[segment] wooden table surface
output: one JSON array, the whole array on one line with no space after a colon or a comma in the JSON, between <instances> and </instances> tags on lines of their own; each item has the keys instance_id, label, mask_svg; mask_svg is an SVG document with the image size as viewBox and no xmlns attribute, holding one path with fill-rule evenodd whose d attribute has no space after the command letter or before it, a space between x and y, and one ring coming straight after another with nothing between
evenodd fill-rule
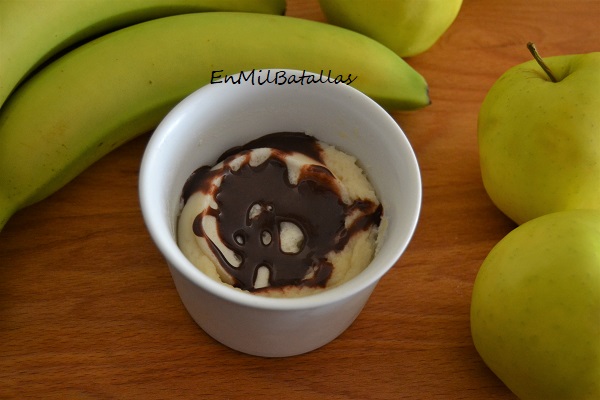
<instances>
[{"instance_id":1,"label":"wooden table surface","mask_svg":"<svg viewBox=\"0 0 600 400\"><path fill-rule=\"evenodd\" d=\"M424 193L421 219L413 240L395 267L383 278L361 315L345 333L325 347L304 355L281 359L266 359L239 354L212 340L193 322L181 304L165 264L146 231L141 218L137 194L138 167L149 135L144 135L109 154L53 196L15 215L0 234L0 398L122 399L206 399L513 399L511 392L486 368L472 345L469 328L470 295L477 270L492 246L515 226L493 206L482 187L478 162L476 124L479 107L490 86L507 68L530 59L525 43L534 40L543 56L600 51L600 0L466 0L455 23L432 49L407 61L429 81L432 105L423 110L393 114L412 142L421 166ZM315 0L288 0L288 14L314 20L325 20Z\"/></svg>"}]
</instances>

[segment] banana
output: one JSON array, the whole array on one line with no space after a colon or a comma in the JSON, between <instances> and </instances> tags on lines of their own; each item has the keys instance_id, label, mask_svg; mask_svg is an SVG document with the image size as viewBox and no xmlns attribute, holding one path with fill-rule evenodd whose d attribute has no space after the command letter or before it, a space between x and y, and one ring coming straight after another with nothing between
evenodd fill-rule
<instances>
[{"instance_id":1,"label":"banana","mask_svg":"<svg viewBox=\"0 0 600 400\"><path fill-rule=\"evenodd\" d=\"M195 90L219 76L257 69L293 69L319 72L323 70L355 78L352 84L388 109L415 109L429 105L427 84L424 78L391 50L366 36L328 24L284 16L230 12L215 12L172 16L141 23L106 35L77 48L48 65L24 83L9 99L0 113L0 230L13 213L52 194L109 151L140 134L151 131L174 105Z\"/></svg>"},{"instance_id":2,"label":"banana","mask_svg":"<svg viewBox=\"0 0 600 400\"><path fill-rule=\"evenodd\" d=\"M276 14L284 14L286 5L285 0L84 0L56 0L52 1L36 0L1 0L0 5L0 107L18 84L36 68L53 56L66 49L90 38L143 21L178 14L206 11L240 11Z\"/></svg>"}]
</instances>

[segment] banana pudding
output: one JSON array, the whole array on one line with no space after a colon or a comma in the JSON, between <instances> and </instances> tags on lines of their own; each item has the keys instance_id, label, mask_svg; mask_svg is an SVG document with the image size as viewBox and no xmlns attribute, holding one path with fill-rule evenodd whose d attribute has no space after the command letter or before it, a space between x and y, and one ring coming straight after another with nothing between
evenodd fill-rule
<instances>
[{"instance_id":1,"label":"banana pudding","mask_svg":"<svg viewBox=\"0 0 600 400\"><path fill-rule=\"evenodd\" d=\"M356 276L369 264L377 250L377 245L384 224L383 209L372 186L354 157L343 152L304 133L281 132L267 135L223 153L214 166L201 166L189 177L182 191L182 208L178 223L178 245L187 258L206 275L223 284L259 295L274 297L293 297L304 296L337 286Z\"/></svg>"}]
</instances>

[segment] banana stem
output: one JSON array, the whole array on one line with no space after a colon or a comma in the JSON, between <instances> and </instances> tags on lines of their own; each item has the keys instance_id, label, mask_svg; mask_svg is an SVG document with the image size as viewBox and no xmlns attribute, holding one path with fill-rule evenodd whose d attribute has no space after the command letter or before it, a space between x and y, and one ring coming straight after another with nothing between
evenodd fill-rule
<instances>
[{"instance_id":1,"label":"banana stem","mask_svg":"<svg viewBox=\"0 0 600 400\"><path fill-rule=\"evenodd\" d=\"M540 66L548 76L552 82L558 82L551 70L544 61L539 54L534 43L528 41L527 46L527 47L530 52Z\"/></svg>"},{"instance_id":2,"label":"banana stem","mask_svg":"<svg viewBox=\"0 0 600 400\"><path fill-rule=\"evenodd\" d=\"M14 213L15 211L12 205L7 202L4 198L0 197L0 233L5 225Z\"/></svg>"}]
</instances>

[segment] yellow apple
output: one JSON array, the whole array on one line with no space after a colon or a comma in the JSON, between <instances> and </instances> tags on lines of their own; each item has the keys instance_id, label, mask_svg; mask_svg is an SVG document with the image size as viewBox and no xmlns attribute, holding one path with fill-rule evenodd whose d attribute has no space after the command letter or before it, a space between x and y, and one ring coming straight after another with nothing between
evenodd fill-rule
<instances>
[{"instance_id":1,"label":"yellow apple","mask_svg":"<svg viewBox=\"0 0 600 400\"><path fill-rule=\"evenodd\" d=\"M402 57L409 57L422 53L431 48L455 20L462 4L462 0L330 0L319 0L322 9L328 22L361 33L374 39L385 45Z\"/></svg>"},{"instance_id":2,"label":"yellow apple","mask_svg":"<svg viewBox=\"0 0 600 400\"><path fill-rule=\"evenodd\" d=\"M553 82L535 59L510 68L494 83L484 100L479 113L478 130L478 143L482 178L485 189L496 206L518 224L548 213L564 210L583 208L600 209L600 52L586 54L557 56L545 58L545 65L552 73L557 82Z\"/></svg>"},{"instance_id":3,"label":"yellow apple","mask_svg":"<svg viewBox=\"0 0 600 400\"><path fill-rule=\"evenodd\" d=\"M600 210L571 210L547 214L520 225L499 242L484 260L474 283L471 306L471 329L474 345L489 368L522 400L600 400Z\"/></svg>"}]
</instances>

